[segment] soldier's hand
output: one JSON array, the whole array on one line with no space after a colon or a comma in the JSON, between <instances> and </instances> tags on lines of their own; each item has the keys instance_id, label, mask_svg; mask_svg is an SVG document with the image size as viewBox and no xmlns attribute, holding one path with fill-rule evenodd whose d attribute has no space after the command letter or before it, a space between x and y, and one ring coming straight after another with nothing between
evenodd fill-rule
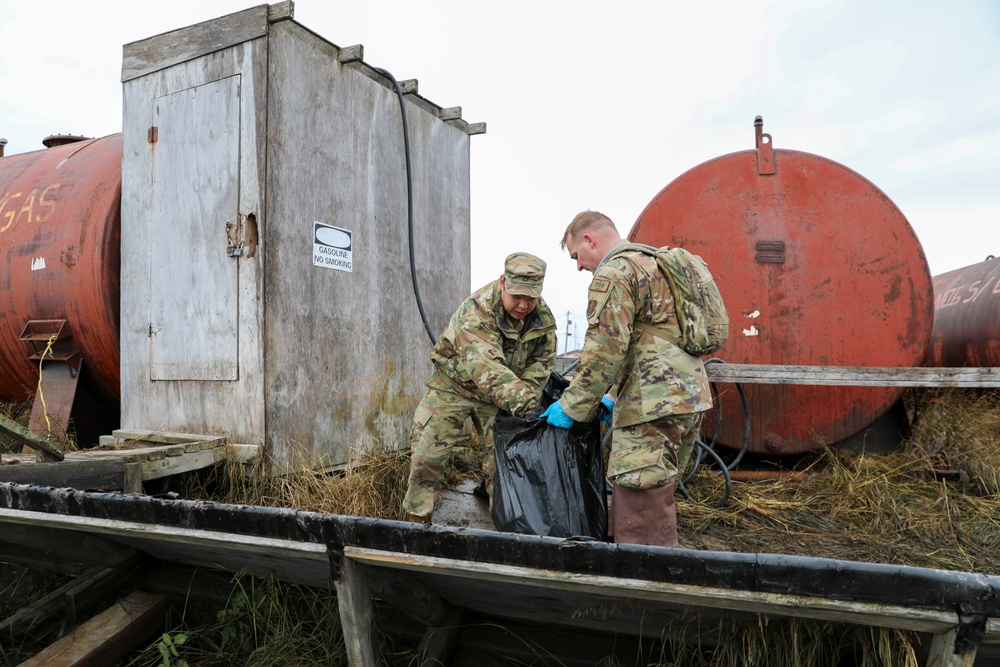
<instances>
[{"instance_id":1,"label":"soldier's hand","mask_svg":"<svg viewBox=\"0 0 1000 667\"><path fill-rule=\"evenodd\" d=\"M570 428L576 423L570 416L565 413L560 401L556 401L549 406L539 417L546 419L549 425L555 426L561 428Z\"/></svg>"},{"instance_id":2,"label":"soldier's hand","mask_svg":"<svg viewBox=\"0 0 1000 667\"><path fill-rule=\"evenodd\" d=\"M604 396L601 401L600 418L602 422L610 424L614 409L615 401L608 396Z\"/></svg>"}]
</instances>

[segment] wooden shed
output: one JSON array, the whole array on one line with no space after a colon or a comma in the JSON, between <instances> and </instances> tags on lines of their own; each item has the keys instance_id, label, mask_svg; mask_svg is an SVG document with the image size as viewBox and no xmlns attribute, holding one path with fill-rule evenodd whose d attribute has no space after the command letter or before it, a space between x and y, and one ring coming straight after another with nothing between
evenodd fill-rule
<instances>
[{"instance_id":1,"label":"wooden shed","mask_svg":"<svg viewBox=\"0 0 1000 667\"><path fill-rule=\"evenodd\" d=\"M458 107L442 108L419 96L415 79L398 82L389 73L364 63L362 46L338 47L293 20L293 2L264 5L125 45L123 64L123 170L121 223L121 428L221 435L236 443L263 444L279 467L306 461L336 468L348 461L353 448L372 443L403 444L429 372L431 343L416 297L418 289L429 328L436 336L470 288L470 136L486 131L484 123L466 124ZM417 290L411 278L409 243L412 237Z\"/></svg>"}]
</instances>

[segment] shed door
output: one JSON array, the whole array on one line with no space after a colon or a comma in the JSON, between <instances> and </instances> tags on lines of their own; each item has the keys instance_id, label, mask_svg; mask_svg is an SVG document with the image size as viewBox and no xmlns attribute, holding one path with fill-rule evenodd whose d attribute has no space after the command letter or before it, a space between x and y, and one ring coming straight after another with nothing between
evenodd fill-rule
<instances>
[{"instance_id":1,"label":"shed door","mask_svg":"<svg viewBox=\"0 0 1000 667\"><path fill-rule=\"evenodd\" d=\"M239 75L155 98L152 116L157 135L152 144L152 199L150 265L150 380L238 380L238 259L227 254L226 223L238 221L240 109Z\"/></svg>"}]
</instances>

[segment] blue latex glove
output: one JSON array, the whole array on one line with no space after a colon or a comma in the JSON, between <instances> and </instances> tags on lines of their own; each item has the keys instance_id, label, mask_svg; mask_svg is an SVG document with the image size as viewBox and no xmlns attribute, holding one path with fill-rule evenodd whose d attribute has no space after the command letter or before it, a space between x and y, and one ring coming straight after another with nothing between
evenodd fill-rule
<instances>
[{"instance_id":1,"label":"blue latex glove","mask_svg":"<svg viewBox=\"0 0 1000 667\"><path fill-rule=\"evenodd\" d=\"M560 401L556 401L549 406L540 416L540 418L546 418L549 425L567 429L573 426L575 422L572 418L565 413Z\"/></svg>"},{"instance_id":2,"label":"blue latex glove","mask_svg":"<svg viewBox=\"0 0 1000 667\"><path fill-rule=\"evenodd\" d=\"M615 401L606 396L601 399L601 404L603 408L601 412L601 422L611 424Z\"/></svg>"}]
</instances>

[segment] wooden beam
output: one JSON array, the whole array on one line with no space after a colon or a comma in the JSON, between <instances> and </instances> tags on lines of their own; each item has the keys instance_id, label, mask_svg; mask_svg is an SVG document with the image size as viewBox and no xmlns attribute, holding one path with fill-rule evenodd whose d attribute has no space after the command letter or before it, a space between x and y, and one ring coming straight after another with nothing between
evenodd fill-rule
<instances>
[{"instance_id":1,"label":"wooden beam","mask_svg":"<svg viewBox=\"0 0 1000 667\"><path fill-rule=\"evenodd\" d=\"M28 631L33 626L47 622L53 618L60 617L74 619L84 615L90 610L115 598L122 589L128 585L139 566L139 557L137 551L134 556L127 560L110 566L100 565L92 565L83 570L77 577L34 603L15 612L0 622L0 636L15 635Z\"/></svg>"},{"instance_id":2,"label":"wooden beam","mask_svg":"<svg viewBox=\"0 0 1000 667\"><path fill-rule=\"evenodd\" d=\"M356 62L364 60L364 47L360 44L350 46L341 48L337 56L337 60L342 63Z\"/></svg>"},{"instance_id":3,"label":"wooden beam","mask_svg":"<svg viewBox=\"0 0 1000 667\"><path fill-rule=\"evenodd\" d=\"M62 461L64 457L64 453L56 446L5 416L0 413L0 434L7 436L22 444L34 450L43 452L47 454L57 461Z\"/></svg>"},{"instance_id":4,"label":"wooden beam","mask_svg":"<svg viewBox=\"0 0 1000 667\"><path fill-rule=\"evenodd\" d=\"M227 439L221 436L145 430L127 430L120 429L112 431L112 436L117 439L123 441L145 442L161 444L186 444L194 442L211 442L220 444Z\"/></svg>"},{"instance_id":5,"label":"wooden beam","mask_svg":"<svg viewBox=\"0 0 1000 667\"><path fill-rule=\"evenodd\" d=\"M955 654L955 642L957 634L957 629L953 628L943 633L934 634L927 660L927 667L972 667L975 661L976 652L961 654Z\"/></svg>"},{"instance_id":6,"label":"wooden beam","mask_svg":"<svg viewBox=\"0 0 1000 667\"><path fill-rule=\"evenodd\" d=\"M29 511L0 508L0 529L9 524L30 524L89 531L114 538L119 537L160 558L171 558L182 563L206 565L235 572L243 571L260 576L273 574L280 579L308 586L325 587L329 585L329 562L327 546L323 544L197 529L106 519L50 514Z\"/></svg>"},{"instance_id":7,"label":"wooden beam","mask_svg":"<svg viewBox=\"0 0 1000 667\"><path fill-rule=\"evenodd\" d=\"M18 667L95 667L116 664L128 653L146 640L163 626L168 604L167 597L138 591L130 594L61 638L22 664Z\"/></svg>"},{"instance_id":8,"label":"wooden beam","mask_svg":"<svg viewBox=\"0 0 1000 667\"><path fill-rule=\"evenodd\" d=\"M940 634L957 627L959 618L954 613L927 609L741 590L725 589L556 571L464 561L354 547L346 547L344 562L353 560L373 566L389 567L427 573L548 589L571 591L607 597L648 600L762 614L775 614ZM988 626L984 642L997 637L990 637L990 629L998 626Z\"/></svg>"},{"instance_id":9,"label":"wooden beam","mask_svg":"<svg viewBox=\"0 0 1000 667\"><path fill-rule=\"evenodd\" d=\"M0 482L9 482L62 488L67 487L79 489L121 489L124 462L121 458L113 459L78 460L47 463L25 462L15 465L0 465Z\"/></svg>"},{"instance_id":10,"label":"wooden beam","mask_svg":"<svg viewBox=\"0 0 1000 667\"><path fill-rule=\"evenodd\" d=\"M150 460L138 464L141 468L141 479L144 481L205 468L211 466L218 460L222 460L223 456L217 456L215 448L185 454L182 449L171 456L169 452L164 458L157 460Z\"/></svg>"},{"instance_id":11,"label":"wooden beam","mask_svg":"<svg viewBox=\"0 0 1000 667\"><path fill-rule=\"evenodd\" d=\"M909 368L809 366L741 364L710 363L705 366L710 381L721 383L853 386L940 387L956 387L975 388L1000 387L1000 368L933 368L917 367Z\"/></svg>"},{"instance_id":12,"label":"wooden beam","mask_svg":"<svg viewBox=\"0 0 1000 667\"><path fill-rule=\"evenodd\" d=\"M135 549L90 533L41 525L20 524L22 525L5 525L0 538L0 543L7 543L42 553L50 558L64 562L86 563L107 566L123 563L136 556L139 551Z\"/></svg>"},{"instance_id":13,"label":"wooden beam","mask_svg":"<svg viewBox=\"0 0 1000 667\"><path fill-rule=\"evenodd\" d=\"M350 667L374 667L378 665L373 622L372 596L367 581L367 569L365 565L345 558L341 566L341 579L335 583L348 661Z\"/></svg>"}]
</instances>

